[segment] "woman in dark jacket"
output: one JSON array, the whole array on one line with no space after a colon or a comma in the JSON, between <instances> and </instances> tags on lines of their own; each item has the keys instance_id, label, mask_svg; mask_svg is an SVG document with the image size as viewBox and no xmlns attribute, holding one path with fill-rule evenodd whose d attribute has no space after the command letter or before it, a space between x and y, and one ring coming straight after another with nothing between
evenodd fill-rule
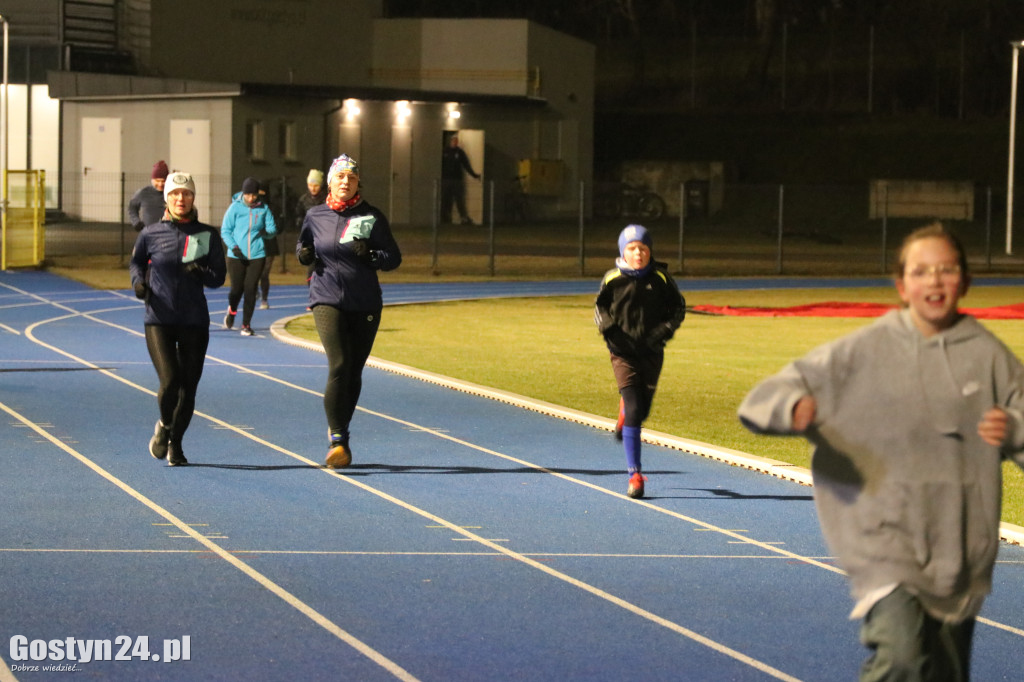
<instances>
[{"instance_id":1,"label":"woman in dark jacket","mask_svg":"<svg viewBox=\"0 0 1024 682\"><path fill-rule=\"evenodd\" d=\"M621 398L616 434L622 438L625 450L629 479L627 494L635 499L643 497L645 479L641 472L641 427L650 412L664 360L664 347L684 319L685 301L663 264L653 260L651 235L642 225L629 225L621 232L618 242L620 254L615 267L604 275L595 305L595 320L610 352L612 366Z\"/></svg>"},{"instance_id":2,"label":"woman in dark jacket","mask_svg":"<svg viewBox=\"0 0 1024 682\"><path fill-rule=\"evenodd\" d=\"M310 208L304 219L296 247L296 255L301 264L314 266L309 288L309 301L318 333L328 358L328 377L324 395L324 406L328 423L329 448L325 464L332 468L342 468L350 464L349 427L361 390L363 368L372 348L379 325L382 306L382 294L377 275L378 270L393 270L400 265L402 257L384 214L361 198L358 163L345 154L332 162L327 181L329 190L325 203Z\"/></svg>"},{"instance_id":3,"label":"woman in dark jacket","mask_svg":"<svg viewBox=\"0 0 1024 682\"><path fill-rule=\"evenodd\" d=\"M145 336L148 350L159 379L158 402L160 416L149 444L150 455L158 459L166 459L169 466L188 464L182 449L182 439L193 415L198 384L202 374L209 337L210 316L203 287L218 288L225 282L226 272L223 245L216 229L198 221L194 207L195 185L189 173L173 172L167 179L164 190L166 205L163 220L144 227L137 237L129 265L132 286L137 297L145 301Z\"/></svg>"}]
</instances>

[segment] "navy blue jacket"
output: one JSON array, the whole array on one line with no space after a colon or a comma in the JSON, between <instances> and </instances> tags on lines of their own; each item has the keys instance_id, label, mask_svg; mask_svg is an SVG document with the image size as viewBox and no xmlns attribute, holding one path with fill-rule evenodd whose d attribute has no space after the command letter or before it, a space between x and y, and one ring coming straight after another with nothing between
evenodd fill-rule
<instances>
[{"instance_id":1,"label":"navy blue jacket","mask_svg":"<svg viewBox=\"0 0 1024 682\"><path fill-rule=\"evenodd\" d=\"M209 326L210 318L204 287L217 288L225 282L226 270L223 244L217 229L200 222L174 223L167 219L144 227L137 237L129 265L132 287L142 280L147 284L145 324L172 325ZM204 268L199 276L185 273L182 261L187 237L201 232L209 232L209 254L196 262L203 264Z\"/></svg>"},{"instance_id":2,"label":"navy blue jacket","mask_svg":"<svg viewBox=\"0 0 1024 682\"><path fill-rule=\"evenodd\" d=\"M388 271L398 267L402 259L401 252L392 234L388 220L381 211L363 200L354 206L339 212L324 203L310 208L304 219L296 247L297 256L305 244L315 247L316 261L309 288L309 306L325 304L345 311L379 311L382 307L382 294L377 274L378 270ZM370 255L370 263L363 260L351 249L354 239L366 239Z\"/></svg>"}]
</instances>

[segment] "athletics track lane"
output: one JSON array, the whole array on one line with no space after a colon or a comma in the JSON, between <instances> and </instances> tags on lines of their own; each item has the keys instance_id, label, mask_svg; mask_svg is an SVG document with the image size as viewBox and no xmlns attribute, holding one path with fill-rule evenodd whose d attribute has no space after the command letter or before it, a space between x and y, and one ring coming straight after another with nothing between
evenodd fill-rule
<instances>
[{"instance_id":1,"label":"athletics track lane","mask_svg":"<svg viewBox=\"0 0 1024 682\"><path fill-rule=\"evenodd\" d=\"M185 445L193 467L168 470L144 452L154 417L155 377L140 336L142 310L133 298L44 277L31 283L42 299L0 290L0 404L6 407L0 433L8 513L0 540L0 583L4 607L0 643L13 637L110 639L119 634L148 635L154 642L190 635L189 663L93 662L84 669L103 679L393 679L621 679L638 673L648 679L836 679L836 670L855 670L861 657L843 580L823 554L808 488L662 448L644 449L653 498L636 503L623 497L619 446L604 432L370 369L354 428L357 466L337 474L321 471L323 357L269 340L257 312L257 339L214 330L198 411ZM979 625L975 659L976 679L1012 679L1022 634ZM986 617L1020 629L1021 548L1005 547ZM280 286L273 315L302 311L302 295ZM28 290L22 275L0 283ZM223 295L213 293L210 307L221 310ZM71 312L96 311L90 319Z\"/></svg>"}]
</instances>

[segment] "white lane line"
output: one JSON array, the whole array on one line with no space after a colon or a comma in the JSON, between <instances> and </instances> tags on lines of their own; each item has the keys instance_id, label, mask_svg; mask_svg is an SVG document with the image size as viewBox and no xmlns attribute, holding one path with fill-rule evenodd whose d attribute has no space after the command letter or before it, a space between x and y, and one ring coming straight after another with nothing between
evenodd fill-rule
<instances>
[{"instance_id":1,"label":"white lane line","mask_svg":"<svg viewBox=\"0 0 1024 682\"><path fill-rule=\"evenodd\" d=\"M168 521L186 536L191 538L297 610L318 625L401 680L414 681L418 679L400 666L358 639L272 580L196 530L171 512L136 490L76 450L67 445L44 429L0 401L0 409L30 428L58 448L70 455L131 497Z\"/></svg>"},{"instance_id":2,"label":"white lane line","mask_svg":"<svg viewBox=\"0 0 1024 682\"><path fill-rule=\"evenodd\" d=\"M434 429L365 408L357 407L360 411L434 436L562 479L688 522L707 530L711 530L799 562L808 564L845 576L845 571L833 565L777 547L769 542L758 541L700 520L663 508L641 499L632 499L624 494L606 489L599 486L463 440ZM522 557L522 561L536 568L584 589L583 583L501 546L495 545L472 533L463 533L458 527L440 519L436 519L442 524L514 558ZM595 588L609 601L703 644L702 636ZM320 466L316 462L232 426L212 416L196 411L196 415L214 422L226 429L234 431L271 449L313 466ZM322 393L237 364L211 356L206 356L211 360L298 391L321 397ZM37 322L25 331L27 335L39 325L75 316L81 316L96 322L142 337L141 332L92 316L125 308L115 308L86 313L76 311L70 315ZM409 510L432 519L437 517L337 472L324 469L325 473L333 475ZM978 617L978 622L1024 637L1024 630L984 618ZM86 365L96 367L87 361L32 337L34 342ZM707 640L709 648L723 647L722 653L746 662L744 654ZM104 374L154 396L154 392L107 371L99 370ZM751 667L763 666L784 676L778 679L794 679L755 660ZM68 310L74 309L54 304Z\"/></svg>"},{"instance_id":3,"label":"white lane line","mask_svg":"<svg viewBox=\"0 0 1024 682\"><path fill-rule=\"evenodd\" d=\"M796 682L797 678L649 611L636 606L630 602L552 568L542 563L469 531L432 513L399 499L360 481L332 470L319 468L320 464L294 452L239 429L220 419L197 410L195 415L312 467L362 489L410 512L419 515L464 537L600 598L719 653L749 666L777 679ZM366 410L366 412L403 425L416 427L435 436L536 469L623 499L630 500L627 496L600 487L491 450L388 415ZM34 323L26 329L26 336L34 342L54 352L96 369L101 373L151 396L155 396L155 392L37 338L34 331L43 324L78 316L94 319L90 316L101 310L88 314L76 313ZM253 372L235 363L219 362L299 390L323 397L319 392L301 387L260 372ZM220 547L189 528L188 533L209 546ZM117 480L83 456L83 461L112 480ZM306 614L324 627L331 626L337 628L332 622L322 623L316 618L324 618L308 607L316 615ZM140 335L139 332L97 319L96 321ZM338 628L337 636L351 637L348 633ZM809 561L792 553L785 553L792 558ZM695 520L690 521L705 527L714 526ZM218 555L231 556L228 552L222 550ZM647 504L651 509L662 511L658 507ZM686 520L685 516L672 514ZM49 438L53 438L40 429Z\"/></svg>"}]
</instances>

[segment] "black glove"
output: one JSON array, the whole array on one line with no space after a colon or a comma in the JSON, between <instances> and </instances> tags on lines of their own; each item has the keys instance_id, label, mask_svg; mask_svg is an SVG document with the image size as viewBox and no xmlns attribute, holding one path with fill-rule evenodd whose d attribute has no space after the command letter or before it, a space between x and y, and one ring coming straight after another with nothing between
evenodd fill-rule
<instances>
[{"instance_id":1,"label":"black glove","mask_svg":"<svg viewBox=\"0 0 1024 682\"><path fill-rule=\"evenodd\" d=\"M664 347L668 339L673 335L673 329L667 323L663 323L654 328L645 338L646 345L653 350L658 350Z\"/></svg>"},{"instance_id":2,"label":"black glove","mask_svg":"<svg viewBox=\"0 0 1024 682\"><path fill-rule=\"evenodd\" d=\"M183 264L183 269L184 273L201 281L207 271L207 267L198 261L194 261Z\"/></svg>"},{"instance_id":3,"label":"black glove","mask_svg":"<svg viewBox=\"0 0 1024 682\"><path fill-rule=\"evenodd\" d=\"M365 263L368 264L372 263L374 258L366 239L357 239L352 241L349 245L354 254Z\"/></svg>"},{"instance_id":4,"label":"black glove","mask_svg":"<svg viewBox=\"0 0 1024 682\"><path fill-rule=\"evenodd\" d=\"M145 299L147 293L148 287L144 281L140 280L135 283L133 287L136 297L141 300Z\"/></svg>"},{"instance_id":5,"label":"black glove","mask_svg":"<svg viewBox=\"0 0 1024 682\"><path fill-rule=\"evenodd\" d=\"M238 259L243 261L248 260L244 256L243 252L241 250L238 246L232 246L232 254Z\"/></svg>"},{"instance_id":6,"label":"black glove","mask_svg":"<svg viewBox=\"0 0 1024 682\"><path fill-rule=\"evenodd\" d=\"M300 264L308 266L314 262L315 258L315 248L311 245L303 245L298 254L298 260Z\"/></svg>"}]
</instances>

